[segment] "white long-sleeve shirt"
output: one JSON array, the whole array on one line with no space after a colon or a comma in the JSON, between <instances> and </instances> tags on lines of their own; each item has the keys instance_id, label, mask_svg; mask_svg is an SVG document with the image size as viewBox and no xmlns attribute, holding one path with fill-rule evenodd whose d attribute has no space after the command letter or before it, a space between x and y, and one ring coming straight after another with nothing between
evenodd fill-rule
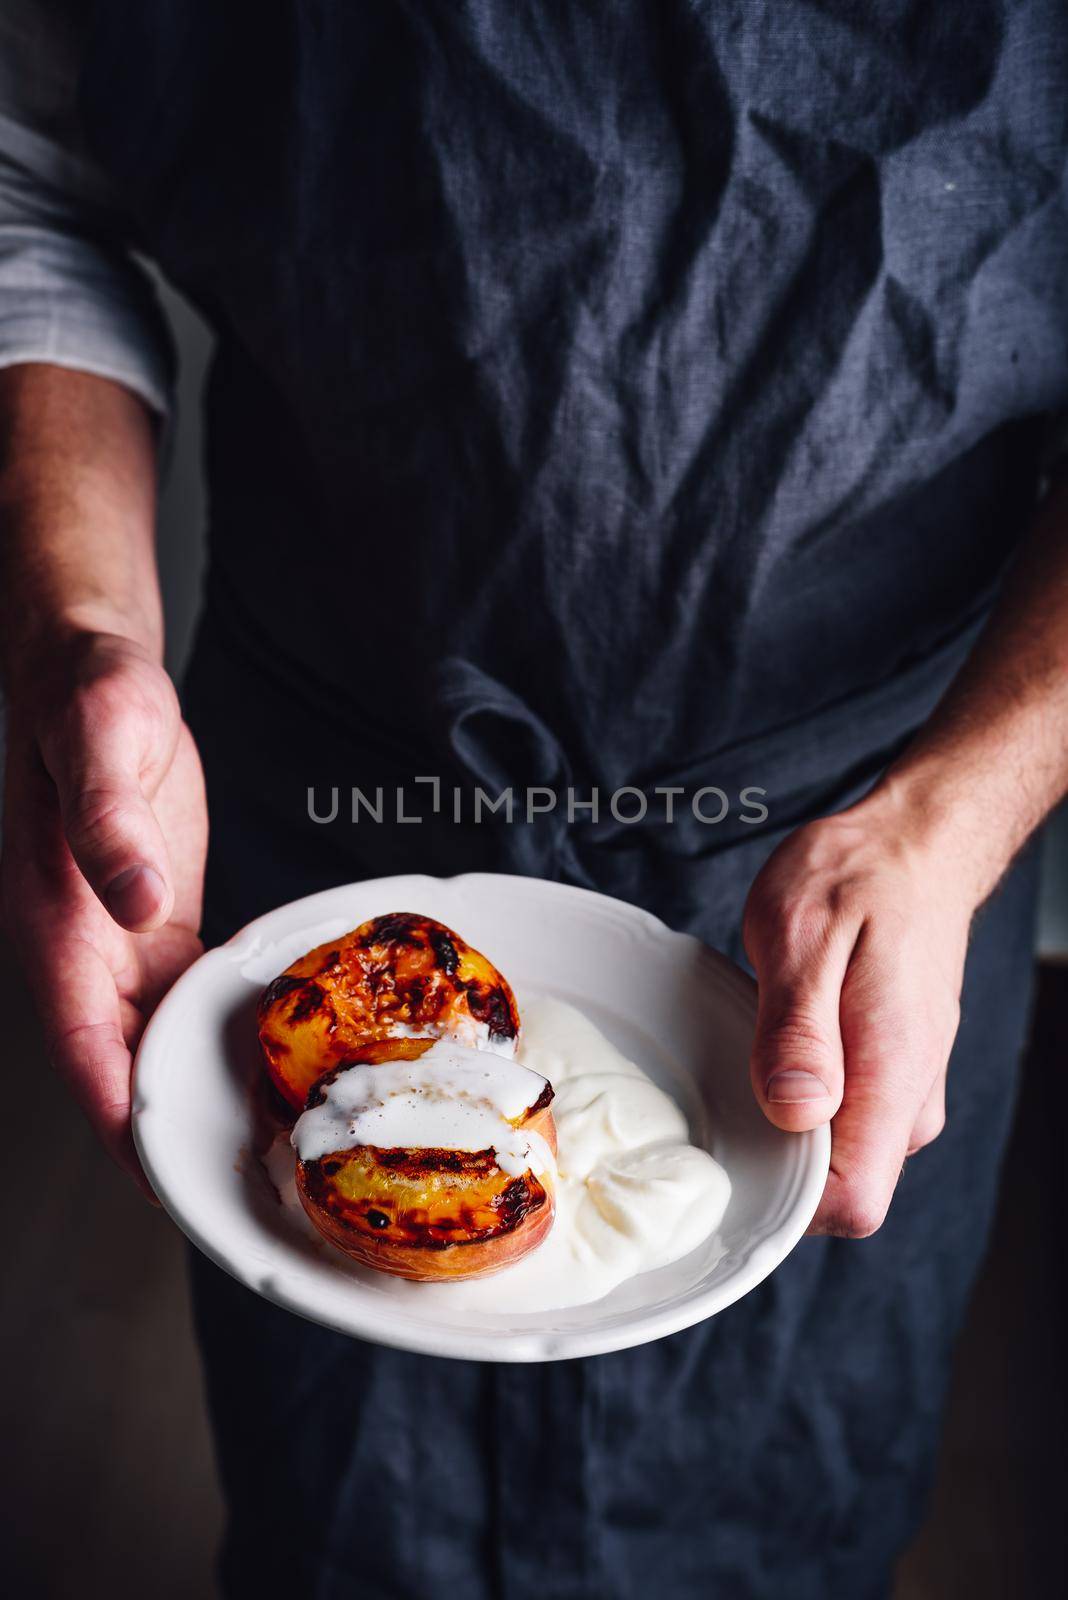
<instances>
[{"instance_id":1,"label":"white long-sleeve shirt","mask_svg":"<svg viewBox=\"0 0 1068 1600\"><path fill-rule=\"evenodd\" d=\"M139 395L158 412L166 414L171 402L174 360L168 327L149 278L132 253L129 227L118 202L86 150L77 119L76 87L82 44L81 7L68 0L0 0L0 368L27 361L49 362L116 380Z\"/></svg>"}]
</instances>

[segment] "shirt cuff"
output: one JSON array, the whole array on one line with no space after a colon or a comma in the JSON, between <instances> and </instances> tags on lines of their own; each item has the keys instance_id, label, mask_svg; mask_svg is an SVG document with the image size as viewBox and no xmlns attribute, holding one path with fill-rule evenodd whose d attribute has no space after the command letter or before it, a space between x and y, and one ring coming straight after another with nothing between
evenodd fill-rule
<instances>
[{"instance_id":1,"label":"shirt cuff","mask_svg":"<svg viewBox=\"0 0 1068 1600\"><path fill-rule=\"evenodd\" d=\"M85 237L31 225L0 225L0 368L24 362L46 362L118 381L140 397L160 416L167 417L173 401L175 358L169 329L147 273L128 252L101 245Z\"/></svg>"}]
</instances>

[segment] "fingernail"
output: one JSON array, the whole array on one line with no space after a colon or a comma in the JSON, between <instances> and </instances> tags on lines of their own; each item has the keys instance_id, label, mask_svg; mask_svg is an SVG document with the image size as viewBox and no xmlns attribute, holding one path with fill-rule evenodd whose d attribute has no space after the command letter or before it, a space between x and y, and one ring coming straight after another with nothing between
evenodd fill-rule
<instances>
[{"instance_id":1,"label":"fingernail","mask_svg":"<svg viewBox=\"0 0 1068 1600\"><path fill-rule=\"evenodd\" d=\"M106 890L107 905L114 917L123 924L136 924L147 920L157 912L165 897L165 886L159 874L150 866L138 865L119 873Z\"/></svg>"},{"instance_id":2,"label":"fingernail","mask_svg":"<svg viewBox=\"0 0 1068 1600\"><path fill-rule=\"evenodd\" d=\"M829 1092L824 1082L814 1073L800 1069L788 1069L774 1074L766 1085L766 1097L770 1103L796 1103L828 1097Z\"/></svg>"}]
</instances>

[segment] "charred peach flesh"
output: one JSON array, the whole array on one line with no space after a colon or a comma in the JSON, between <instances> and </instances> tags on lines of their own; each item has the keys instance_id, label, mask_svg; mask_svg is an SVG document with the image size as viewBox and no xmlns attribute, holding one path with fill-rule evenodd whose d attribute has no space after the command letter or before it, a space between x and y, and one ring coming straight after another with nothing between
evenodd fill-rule
<instances>
[{"instance_id":1,"label":"charred peach flesh","mask_svg":"<svg viewBox=\"0 0 1068 1600\"><path fill-rule=\"evenodd\" d=\"M518 1010L510 986L490 962L444 925L417 914L396 913L372 919L338 940L321 945L293 963L265 989L259 1005L259 1036L268 1071L276 1087L293 1109L301 1110L315 1081L372 1044L408 1035L449 1036L503 1053L513 1050L519 1029Z\"/></svg>"},{"instance_id":2,"label":"charred peach flesh","mask_svg":"<svg viewBox=\"0 0 1068 1600\"><path fill-rule=\"evenodd\" d=\"M498 1167L492 1151L377 1149L366 1145L297 1164L297 1189L304 1207L321 1234L361 1264L414 1280L462 1279L489 1275L520 1259L541 1242L552 1226L555 1207L551 1174L509 1176ZM519 1125L544 1137L555 1154L555 1128L548 1101L552 1091Z\"/></svg>"}]
</instances>

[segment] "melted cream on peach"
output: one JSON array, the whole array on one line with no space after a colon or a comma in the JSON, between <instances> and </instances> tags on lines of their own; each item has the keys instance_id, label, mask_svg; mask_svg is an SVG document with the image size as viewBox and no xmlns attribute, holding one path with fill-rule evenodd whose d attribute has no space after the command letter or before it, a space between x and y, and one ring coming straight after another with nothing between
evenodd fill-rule
<instances>
[{"instance_id":1,"label":"melted cream on peach","mask_svg":"<svg viewBox=\"0 0 1068 1600\"><path fill-rule=\"evenodd\" d=\"M467 1048L453 1040L439 1039L418 1059L352 1066L339 1072L326 1088L323 1102L302 1113L293 1130L292 1144L303 1162L315 1161L330 1153L367 1145L383 1149L441 1149L471 1152L492 1149L500 1169L515 1177L528 1170L538 1175L553 1168L552 1152L542 1135L513 1125L543 1096L546 1078L507 1057Z\"/></svg>"}]
</instances>

